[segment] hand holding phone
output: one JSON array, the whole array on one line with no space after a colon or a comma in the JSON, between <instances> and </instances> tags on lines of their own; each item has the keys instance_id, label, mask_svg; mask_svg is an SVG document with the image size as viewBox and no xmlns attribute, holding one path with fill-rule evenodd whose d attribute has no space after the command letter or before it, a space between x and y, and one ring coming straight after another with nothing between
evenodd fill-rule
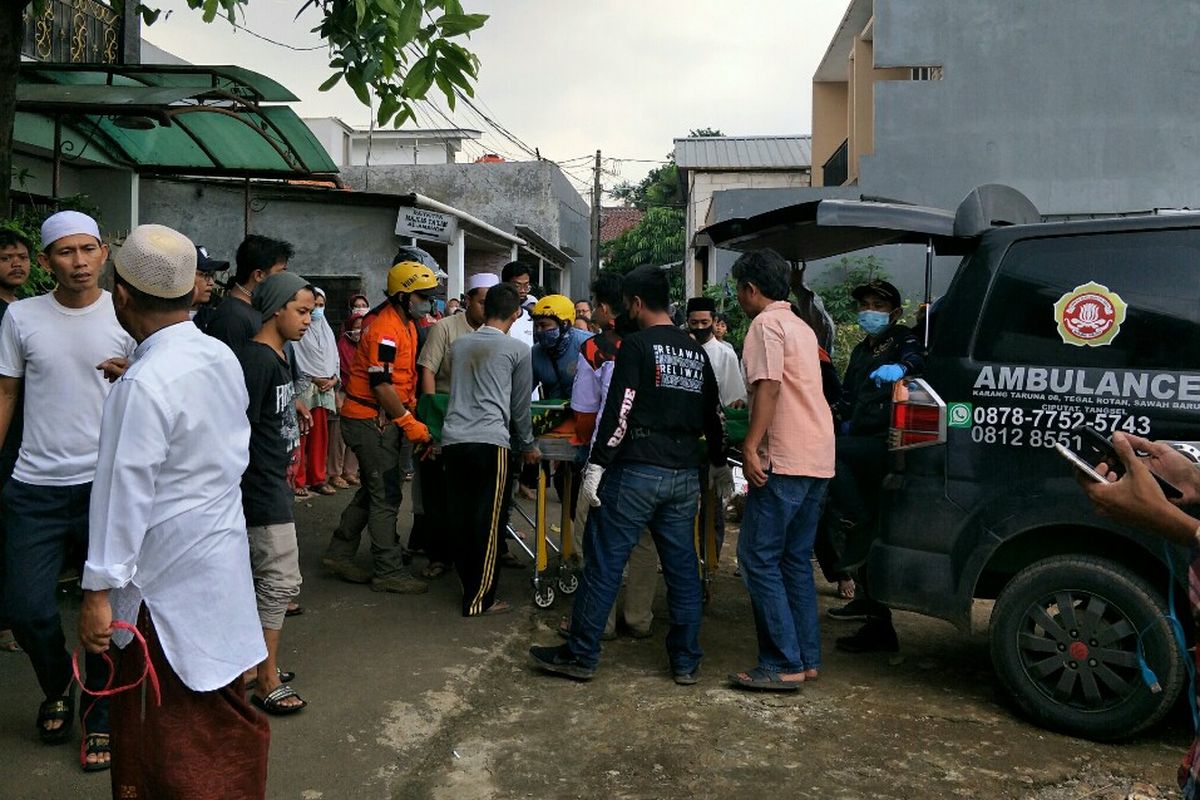
<instances>
[{"instance_id":1,"label":"hand holding phone","mask_svg":"<svg viewBox=\"0 0 1200 800\"><path fill-rule=\"evenodd\" d=\"M1080 437L1083 448L1079 456L1089 464L1103 464L1119 479L1125 475L1126 467L1109 438L1086 424L1073 429ZM1152 475L1168 499L1177 500L1183 498L1183 492L1152 470ZM1138 453L1139 457L1144 454Z\"/></svg>"},{"instance_id":2,"label":"hand holding phone","mask_svg":"<svg viewBox=\"0 0 1200 800\"><path fill-rule=\"evenodd\" d=\"M1059 441L1053 446L1057 453L1074 466L1080 473L1098 483L1105 483L1110 482L1102 475L1090 464L1073 451Z\"/></svg>"}]
</instances>

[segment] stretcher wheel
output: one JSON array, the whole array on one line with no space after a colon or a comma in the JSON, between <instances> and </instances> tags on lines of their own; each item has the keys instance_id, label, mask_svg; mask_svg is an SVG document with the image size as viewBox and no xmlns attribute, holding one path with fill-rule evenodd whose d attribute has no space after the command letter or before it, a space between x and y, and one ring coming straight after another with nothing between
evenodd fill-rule
<instances>
[{"instance_id":1,"label":"stretcher wheel","mask_svg":"<svg viewBox=\"0 0 1200 800\"><path fill-rule=\"evenodd\" d=\"M575 593L579 587L579 580L576 574L572 571L568 570L560 574L557 581L558 587L562 594L567 595L571 595Z\"/></svg>"},{"instance_id":2,"label":"stretcher wheel","mask_svg":"<svg viewBox=\"0 0 1200 800\"><path fill-rule=\"evenodd\" d=\"M551 607L555 599L554 587L547 583L536 588L533 597L534 604L538 607L543 609Z\"/></svg>"}]
</instances>

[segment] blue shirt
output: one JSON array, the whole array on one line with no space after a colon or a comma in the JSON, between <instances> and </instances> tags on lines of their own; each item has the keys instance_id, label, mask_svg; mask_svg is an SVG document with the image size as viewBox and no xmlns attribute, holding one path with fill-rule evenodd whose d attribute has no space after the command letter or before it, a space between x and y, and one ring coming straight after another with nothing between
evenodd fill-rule
<instances>
[{"instance_id":1,"label":"blue shirt","mask_svg":"<svg viewBox=\"0 0 1200 800\"><path fill-rule=\"evenodd\" d=\"M591 338L593 334L571 326L567 331L567 343L555 358L544 348L534 343L532 350L533 381L535 386L539 383L543 385L543 399L566 399L570 398L580 350L587 339Z\"/></svg>"}]
</instances>

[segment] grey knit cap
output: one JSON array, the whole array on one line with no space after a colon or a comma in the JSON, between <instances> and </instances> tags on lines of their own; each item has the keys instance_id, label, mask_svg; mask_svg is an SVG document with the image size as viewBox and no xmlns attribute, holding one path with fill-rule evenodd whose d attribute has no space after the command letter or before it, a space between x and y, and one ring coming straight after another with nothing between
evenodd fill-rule
<instances>
[{"instance_id":1,"label":"grey knit cap","mask_svg":"<svg viewBox=\"0 0 1200 800\"><path fill-rule=\"evenodd\" d=\"M252 296L252 307L261 312L264 321L269 319L292 299L298 291L310 287L309 283L302 277L294 273L285 271L270 275L254 289Z\"/></svg>"}]
</instances>

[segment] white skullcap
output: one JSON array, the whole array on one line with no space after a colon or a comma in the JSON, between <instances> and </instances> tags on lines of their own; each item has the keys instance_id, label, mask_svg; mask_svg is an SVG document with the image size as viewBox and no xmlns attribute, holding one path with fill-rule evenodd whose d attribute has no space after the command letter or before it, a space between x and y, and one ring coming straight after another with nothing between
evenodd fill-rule
<instances>
[{"instance_id":1,"label":"white skullcap","mask_svg":"<svg viewBox=\"0 0 1200 800\"><path fill-rule=\"evenodd\" d=\"M64 237L79 234L89 235L101 242L101 237L96 221L88 215L72 210L65 210L53 214L44 221L41 227L41 239L43 249L47 249L55 242Z\"/></svg>"},{"instance_id":2,"label":"white skullcap","mask_svg":"<svg viewBox=\"0 0 1200 800\"><path fill-rule=\"evenodd\" d=\"M499 276L493 273L481 272L468 277L466 284L466 292L470 292L476 289L487 289L499 284L500 280Z\"/></svg>"},{"instance_id":3,"label":"white skullcap","mask_svg":"<svg viewBox=\"0 0 1200 800\"><path fill-rule=\"evenodd\" d=\"M197 256L194 244L181 233L162 225L146 224L133 229L114 258L115 270L125 282L148 295L165 299L179 298L194 290Z\"/></svg>"}]
</instances>

